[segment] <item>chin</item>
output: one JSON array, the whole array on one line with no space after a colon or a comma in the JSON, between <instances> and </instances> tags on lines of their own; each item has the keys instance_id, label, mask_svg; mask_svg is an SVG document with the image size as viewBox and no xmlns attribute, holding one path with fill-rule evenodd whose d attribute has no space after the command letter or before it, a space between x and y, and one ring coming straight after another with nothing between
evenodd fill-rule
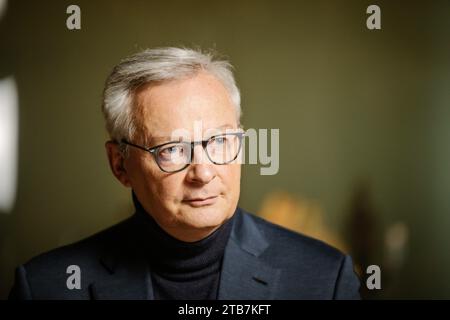
<instances>
[{"instance_id":1,"label":"chin","mask_svg":"<svg viewBox=\"0 0 450 320\"><path fill-rule=\"evenodd\" d=\"M182 217L182 221L187 225L197 228L208 228L220 226L223 223L228 219L228 215L227 210L222 208L218 208L214 206L209 207L191 208L187 208L183 210Z\"/></svg>"}]
</instances>

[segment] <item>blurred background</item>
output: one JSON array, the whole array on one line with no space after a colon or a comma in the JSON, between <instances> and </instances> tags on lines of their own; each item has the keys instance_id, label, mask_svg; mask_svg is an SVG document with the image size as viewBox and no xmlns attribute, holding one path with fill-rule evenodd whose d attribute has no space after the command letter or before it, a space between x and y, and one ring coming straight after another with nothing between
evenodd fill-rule
<instances>
[{"instance_id":1,"label":"blurred background","mask_svg":"<svg viewBox=\"0 0 450 320\"><path fill-rule=\"evenodd\" d=\"M104 148L107 137L100 108L103 84L112 67L124 57L144 48L162 46L196 46L215 49L227 57L236 68L235 76L242 93L243 123L246 128L276 128L280 130L280 167L277 175L261 176L259 165L244 165L240 206L287 227L321 239L352 255L364 282L367 266L374 264L381 267L381 290L363 290L368 299L390 298L450 298L450 198L447 193L450 188L450 1L444 1L254 1L40 1L0 0L0 298L6 298L12 283L15 267L41 252L82 239L133 214L130 190L121 186L110 173ZM366 9L371 3L381 7L381 30L368 30ZM68 30L66 9L73 3L81 8L81 30Z\"/></svg>"}]
</instances>

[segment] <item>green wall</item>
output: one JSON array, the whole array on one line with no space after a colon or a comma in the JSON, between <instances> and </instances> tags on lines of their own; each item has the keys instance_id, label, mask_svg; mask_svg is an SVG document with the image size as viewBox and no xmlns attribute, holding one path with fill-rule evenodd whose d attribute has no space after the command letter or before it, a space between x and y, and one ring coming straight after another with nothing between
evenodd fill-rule
<instances>
[{"instance_id":1,"label":"green wall","mask_svg":"<svg viewBox=\"0 0 450 320\"><path fill-rule=\"evenodd\" d=\"M258 166L246 165L243 169L241 207L258 213L263 197L273 191L282 190L320 203L330 226L344 238L353 197L361 184L368 190L378 246L373 251L371 263L382 264L383 232L389 224L401 220L408 226L410 235L404 268L390 282L390 290L378 292L377 297L450 298L450 256L448 252L450 217L450 202L446 194L450 187L450 153L448 144L450 136L450 3L445 1L422 2L388 1L60 1L15 1L8 2L8 10L0 22L0 79L13 74L17 82L19 93L19 165L17 199L12 212L0 214L0 298L5 298L12 282L14 267L39 253L82 238L121 220L132 213L130 192L119 185L110 173L103 145L106 137L100 108L102 87L109 71L121 58L143 48L161 46L195 45L204 48L214 47L229 58L236 69L236 77L242 93L243 123L248 128L280 128L280 170L276 176L260 176ZM369 31L365 26L367 5L376 3L382 8L382 31ZM74 3L81 7L82 30L69 32L65 25L67 6Z\"/></svg>"}]
</instances>

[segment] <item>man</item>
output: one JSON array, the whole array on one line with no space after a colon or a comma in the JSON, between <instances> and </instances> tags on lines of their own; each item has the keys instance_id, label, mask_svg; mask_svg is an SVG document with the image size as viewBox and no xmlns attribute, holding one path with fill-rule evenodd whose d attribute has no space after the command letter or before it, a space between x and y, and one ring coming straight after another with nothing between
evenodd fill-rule
<instances>
[{"instance_id":1,"label":"man","mask_svg":"<svg viewBox=\"0 0 450 320\"><path fill-rule=\"evenodd\" d=\"M228 62L215 59L212 55L185 48L161 48L144 51L128 58L115 67L108 79L104 90L103 111L111 140L105 144L111 170L120 183L131 188L136 211L132 217L121 223L80 242L51 251L35 258L16 270L16 281L10 296L19 299L350 299L359 298L359 281L353 271L351 258L321 242L284 229L252 215L237 206L239 200L241 168L240 161L243 133L240 123L240 95ZM65 270L70 266L75 266L79 272L78 286L72 282Z\"/></svg>"}]
</instances>

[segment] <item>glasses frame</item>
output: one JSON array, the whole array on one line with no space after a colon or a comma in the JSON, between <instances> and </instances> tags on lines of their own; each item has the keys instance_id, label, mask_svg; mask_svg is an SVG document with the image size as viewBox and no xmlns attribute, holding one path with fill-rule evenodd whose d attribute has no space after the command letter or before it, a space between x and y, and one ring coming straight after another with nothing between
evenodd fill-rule
<instances>
[{"instance_id":1,"label":"glasses frame","mask_svg":"<svg viewBox=\"0 0 450 320\"><path fill-rule=\"evenodd\" d=\"M185 141L172 141L151 147L147 147L135 144L130 142L125 139L121 139L121 143L135 147L150 153L152 155L160 170L167 173L174 173L179 172L187 168L192 163L194 155L194 147L201 144L208 158L213 164L220 165L225 165L230 163L234 161L238 156L241 150L242 146L242 140L245 135L245 132L234 132L232 133L226 133L214 135L207 139L206 140L189 142ZM189 162L185 164L185 166L180 169L173 171L168 171L162 168L157 158L158 150L165 146L174 143L189 145L191 152ZM239 147L235 157L231 160L224 163L219 163L212 160L207 150L208 142L212 139L223 136L228 136L230 135L237 136L239 139Z\"/></svg>"}]
</instances>

